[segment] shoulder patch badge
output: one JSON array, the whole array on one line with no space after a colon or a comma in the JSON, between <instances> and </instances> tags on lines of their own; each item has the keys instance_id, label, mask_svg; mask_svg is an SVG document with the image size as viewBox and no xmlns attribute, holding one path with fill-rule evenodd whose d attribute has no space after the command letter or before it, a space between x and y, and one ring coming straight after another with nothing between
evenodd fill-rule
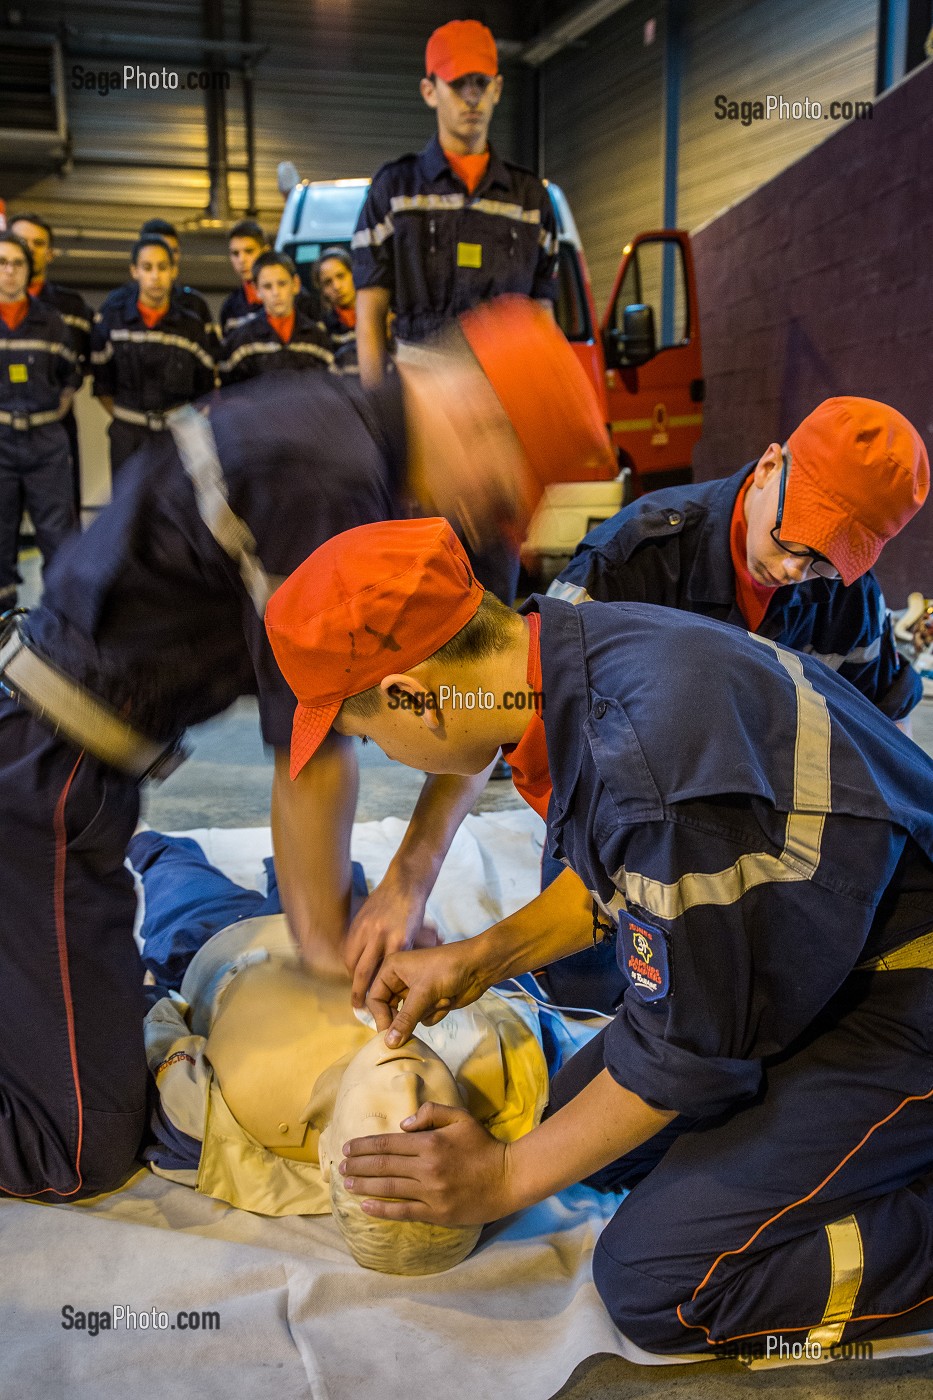
<instances>
[{"instance_id":1,"label":"shoulder patch badge","mask_svg":"<svg viewBox=\"0 0 933 1400\"><path fill-rule=\"evenodd\" d=\"M650 1002L664 998L670 991L670 967L667 937L664 930L623 909L619 916L617 955L621 970L625 973L633 990L642 1000Z\"/></svg>"}]
</instances>

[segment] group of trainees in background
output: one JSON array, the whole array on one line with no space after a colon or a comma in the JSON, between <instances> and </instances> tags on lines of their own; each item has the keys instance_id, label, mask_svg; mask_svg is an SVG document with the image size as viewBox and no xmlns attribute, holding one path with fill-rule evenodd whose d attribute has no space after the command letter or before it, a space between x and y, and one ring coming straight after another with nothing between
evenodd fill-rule
<instances>
[{"instance_id":1,"label":"group of trainees in background","mask_svg":"<svg viewBox=\"0 0 933 1400\"><path fill-rule=\"evenodd\" d=\"M273 372L319 369L356 374L354 287L349 253L341 247L327 248L315 268L316 296L303 288L291 259L270 250L262 227L252 219L235 224L229 235L230 258L241 284L223 303L218 326L203 296L180 280L180 241L176 227L164 219L147 220L130 255L130 280L109 294L96 315L77 291L56 284L46 276L55 253L52 229L41 215L29 212L15 215L0 236L0 606L15 606L20 579L17 566L21 516L28 509L45 568L81 517L81 468L72 399L88 373L93 374L93 391L109 415L110 465L114 474L138 448L167 427L168 415L216 388Z\"/></svg>"}]
</instances>

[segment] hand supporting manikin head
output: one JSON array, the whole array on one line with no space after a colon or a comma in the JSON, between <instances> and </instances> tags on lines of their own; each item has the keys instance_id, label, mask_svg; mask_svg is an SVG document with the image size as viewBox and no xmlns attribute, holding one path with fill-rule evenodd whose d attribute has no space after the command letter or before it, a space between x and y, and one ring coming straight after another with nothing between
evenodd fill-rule
<instances>
[{"instance_id":1,"label":"hand supporting manikin head","mask_svg":"<svg viewBox=\"0 0 933 1400\"><path fill-rule=\"evenodd\" d=\"M377 1219L363 1212L359 1198L347 1192L338 1169L344 1143L354 1137L401 1131L401 1123L427 1101L462 1108L465 1101L449 1068L435 1051L416 1035L404 1046L389 1050L379 1034L353 1056L346 1057L320 1076L306 1114L310 1127L319 1131L319 1157L323 1180L329 1184L332 1213L355 1260L364 1267L407 1276L438 1273L460 1263L474 1248L481 1230L478 1226L452 1227Z\"/></svg>"}]
</instances>

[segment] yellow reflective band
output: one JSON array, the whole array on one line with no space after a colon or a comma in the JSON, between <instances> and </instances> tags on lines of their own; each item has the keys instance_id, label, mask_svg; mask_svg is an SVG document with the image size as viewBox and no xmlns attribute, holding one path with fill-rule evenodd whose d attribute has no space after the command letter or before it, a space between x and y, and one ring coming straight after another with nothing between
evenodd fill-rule
<instances>
[{"instance_id":1,"label":"yellow reflective band","mask_svg":"<svg viewBox=\"0 0 933 1400\"><path fill-rule=\"evenodd\" d=\"M622 432L655 431L656 424L652 418L639 418L627 420L618 420L610 422L610 429L613 433ZM702 426L703 420L702 413L669 416L666 421L666 426L670 428L692 426Z\"/></svg>"},{"instance_id":2,"label":"yellow reflective band","mask_svg":"<svg viewBox=\"0 0 933 1400\"><path fill-rule=\"evenodd\" d=\"M862 1239L854 1214L825 1226L829 1249L831 1268L830 1292L821 1325L810 1329L807 1339L808 1343L817 1344L826 1349L838 1344L842 1338L845 1326L852 1316L863 1275L864 1257Z\"/></svg>"},{"instance_id":3,"label":"yellow reflective band","mask_svg":"<svg viewBox=\"0 0 933 1400\"><path fill-rule=\"evenodd\" d=\"M749 634L755 642L770 647L794 684L797 706L797 720L794 752L793 793L794 810L787 815L784 847L778 858L768 852L746 852L728 869L710 873L690 872L668 884L622 867L612 877L617 889L624 891L624 902L636 904L663 919L674 920L691 908L703 905L724 906L737 902L747 891L763 884L789 882L811 878L818 866L826 814L831 810L830 745L830 717L824 698L817 693L804 674L800 657L766 638Z\"/></svg>"},{"instance_id":4,"label":"yellow reflective band","mask_svg":"<svg viewBox=\"0 0 933 1400\"><path fill-rule=\"evenodd\" d=\"M703 420L703 413L693 413L682 415L670 415L667 420L668 427L702 426Z\"/></svg>"},{"instance_id":5,"label":"yellow reflective band","mask_svg":"<svg viewBox=\"0 0 933 1400\"><path fill-rule=\"evenodd\" d=\"M482 244L458 242L457 247L457 266L478 269L482 267Z\"/></svg>"},{"instance_id":6,"label":"yellow reflective band","mask_svg":"<svg viewBox=\"0 0 933 1400\"><path fill-rule=\"evenodd\" d=\"M933 930L880 957L858 964L855 971L887 971L913 969L933 970Z\"/></svg>"}]
</instances>

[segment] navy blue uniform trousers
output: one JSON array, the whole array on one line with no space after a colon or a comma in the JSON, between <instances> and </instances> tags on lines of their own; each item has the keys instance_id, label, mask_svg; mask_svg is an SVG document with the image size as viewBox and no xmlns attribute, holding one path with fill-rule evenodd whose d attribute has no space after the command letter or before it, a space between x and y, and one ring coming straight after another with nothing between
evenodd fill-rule
<instances>
[{"instance_id":1,"label":"navy blue uniform trousers","mask_svg":"<svg viewBox=\"0 0 933 1400\"><path fill-rule=\"evenodd\" d=\"M826 1225L855 1219L863 1246L862 1277L842 1343L933 1328L933 1174L930 1169L933 1134L933 972L921 969L854 973L800 1041L765 1066L764 1086L753 1103L713 1121L676 1120L650 1141L590 1179L601 1190L633 1188L595 1246L594 1279L615 1324L641 1347L658 1352L710 1351L713 1343L751 1353L765 1350L768 1334L802 1345L813 1327L819 1329L831 1287ZM553 1080L548 1115L572 1098L603 1069L603 1032L569 1061Z\"/></svg>"},{"instance_id":2,"label":"navy blue uniform trousers","mask_svg":"<svg viewBox=\"0 0 933 1400\"><path fill-rule=\"evenodd\" d=\"M10 700L0 700L0 823L12 842L0 862L0 1193L51 1200L72 1199L114 1187L131 1171L145 1122L147 1071L143 1046L143 970L132 936L136 902L132 878L124 863L126 847L139 817L137 784L63 741Z\"/></svg>"},{"instance_id":3,"label":"navy blue uniform trousers","mask_svg":"<svg viewBox=\"0 0 933 1400\"><path fill-rule=\"evenodd\" d=\"M37 542L46 568L63 540L77 523L73 500L72 464L66 431L59 421L22 431L0 424L0 593L7 593L3 604L8 607L19 579L17 568L19 526L24 509L28 509L35 529Z\"/></svg>"}]
</instances>

